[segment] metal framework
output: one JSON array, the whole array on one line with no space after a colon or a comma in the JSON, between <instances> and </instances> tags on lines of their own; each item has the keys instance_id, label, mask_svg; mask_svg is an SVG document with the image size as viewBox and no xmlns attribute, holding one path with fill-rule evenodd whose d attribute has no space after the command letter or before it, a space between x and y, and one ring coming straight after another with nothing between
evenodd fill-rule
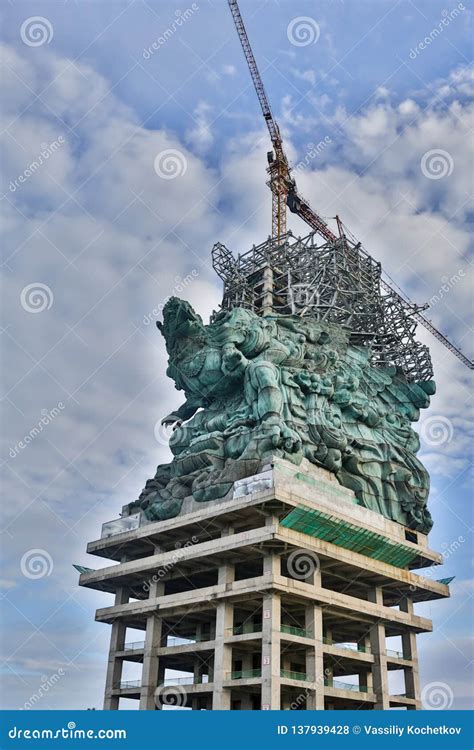
<instances>
[{"instance_id":1,"label":"metal framework","mask_svg":"<svg viewBox=\"0 0 474 750\"><path fill-rule=\"evenodd\" d=\"M273 115L258 69L236 0L229 0L229 5L248 65L264 118L268 128L274 151L267 154L269 164L268 171L270 178L268 183L272 192L272 234L274 238L279 238L286 233L286 205L288 193L291 183L289 165L283 147L279 128Z\"/></svg>"},{"instance_id":2,"label":"metal framework","mask_svg":"<svg viewBox=\"0 0 474 750\"><path fill-rule=\"evenodd\" d=\"M224 282L223 309L230 309L240 306L262 315L274 313L308 316L318 320L344 325L349 329L351 343L370 345L373 363L397 366L409 380L428 381L433 374L428 348L415 340L416 322L414 315L399 295L385 289L381 277L381 265L365 252L359 243L354 243L344 236L332 242L317 244L315 231L303 238L295 237L289 232L279 240L272 238L236 258L222 243L215 243L212 252L213 267Z\"/></svg>"},{"instance_id":3,"label":"metal framework","mask_svg":"<svg viewBox=\"0 0 474 750\"><path fill-rule=\"evenodd\" d=\"M353 245L360 251L360 257L375 263L362 247L335 216L339 231L339 238L332 231L322 217L318 215L297 191L295 180L291 177L289 164L284 149L278 125L273 115L240 12L237 0L228 0L228 2L275 152L267 153L269 164L268 171L270 178L268 184L272 192L272 238L278 243L283 243L287 234L286 223L286 206L329 243L328 247L335 248L337 256L338 239L344 239L346 256L350 255L350 243L346 240L349 236ZM382 288L387 294L387 317L391 322L375 320L370 324L366 317L370 306L366 299L359 310L358 303L369 287L358 285L359 276L352 291L344 286L350 281L338 280L330 270L331 264L327 263L323 274L325 287L311 290L311 297L327 297L331 295L330 278L335 281L332 293L335 298L342 294L346 301L351 298L357 303L352 315L365 320L364 327L382 326L383 332L379 338L383 338L384 344L374 344L383 360L385 355L389 360L393 356L399 361L403 360L403 368L407 375L411 372L424 372L431 369L426 348L413 340L414 320L421 324L469 368L473 370L474 364L420 313L421 308L410 302L403 294L399 294L387 281L379 277L377 293ZM228 279L230 253L219 244L220 251L213 253L216 271L225 267ZM405 342L408 346L407 351L402 351L399 346ZM271 266L266 276L267 283L273 271ZM332 313L336 316L337 305L331 305ZM334 266L338 266L338 259L334 258ZM358 260L353 268L359 268L360 264Z\"/></svg>"}]
</instances>

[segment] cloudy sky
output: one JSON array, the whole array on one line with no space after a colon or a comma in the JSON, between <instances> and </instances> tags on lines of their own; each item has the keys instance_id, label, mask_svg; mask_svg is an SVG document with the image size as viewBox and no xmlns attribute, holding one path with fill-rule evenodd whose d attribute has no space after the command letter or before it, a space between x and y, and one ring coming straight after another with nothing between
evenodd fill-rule
<instances>
[{"instance_id":1,"label":"cloudy sky","mask_svg":"<svg viewBox=\"0 0 474 750\"><path fill-rule=\"evenodd\" d=\"M2 480L2 615L1 662L3 707L22 708L46 678L59 672L61 678L36 708L101 708L109 629L93 621L95 608L110 603L110 595L79 589L73 562L98 568L99 559L86 556L86 543L99 537L102 522L117 517L122 505L134 499L169 449L155 438L155 423L181 401L165 375L165 349L154 324L163 301L172 293L188 298L205 319L219 304L221 287L209 261L212 244L220 240L236 253L266 239L270 229L270 200L265 171L269 141L225 0L174 3L167 0L11 0L2 4L2 214L5 236L2 246L3 353ZM431 300L430 319L471 357L469 256L473 76L469 68L472 5L438 0L241 1L241 8L293 165L304 164L298 176L300 190L323 216L339 215L391 276L418 304ZM419 637L422 683L444 682L456 708L468 708L472 658L468 643L472 610L472 496L468 476L470 412L469 371L424 330L419 337L431 347L439 391L421 422L422 454L432 474L431 509L435 524L429 543L447 557L436 578L454 575L452 599L416 608L434 621L434 634ZM308 230L293 216L289 228L301 235ZM37 549L45 566L39 571L31 567ZM315 157L312 144L325 143Z\"/></svg>"}]
</instances>

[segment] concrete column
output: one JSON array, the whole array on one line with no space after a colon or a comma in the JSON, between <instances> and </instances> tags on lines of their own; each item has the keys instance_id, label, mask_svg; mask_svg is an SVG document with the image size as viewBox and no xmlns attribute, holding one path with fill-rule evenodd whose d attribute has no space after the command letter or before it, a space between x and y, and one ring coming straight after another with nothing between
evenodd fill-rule
<instances>
[{"instance_id":1,"label":"concrete column","mask_svg":"<svg viewBox=\"0 0 474 750\"><path fill-rule=\"evenodd\" d=\"M281 702L281 710L292 710L291 707L292 705L289 697L287 695L286 697L282 697Z\"/></svg>"},{"instance_id":2,"label":"concrete column","mask_svg":"<svg viewBox=\"0 0 474 750\"><path fill-rule=\"evenodd\" d=\"M331 665L327 667L326 667L324 671L324 678L326 681L328 686L333 686L333 666Z\"/></svg>"},{"instance_id":3,"label":"concrete column","mask_svg":"<svg viewBox=\"0 0 474 750\"><path fill-rule=\"evenodd\" d=\"M194 660L193 667L193 675L194 683L196 684L201 682L202 680L201 667L201 662L198 656L196 656Z\"/></svg>"},{"instance_id":4,"label":"concrete column","mask_svg":"<svg viewBox=\"0 0 474 750\"><path fill-rule=\"evenodd\" d=\"M118 710L119 704L119 695L112 695L112 689L120 684L122 675L123 659L116 657L116 652L123 650L125 642L126 626L120 619L112 624L111 629L111 636L107 669L104 703L104 710ZM129 599L129 591L123 587L117 588L115 599L115 606L127 603Z\"/></svg>"},{"instance_id":5,"label":"concrete column","mask_svg":"<svg viewBox=\"0 0 474 750\"><path fill-rule=\"evenodd\" d=\"M263 562L263 575L280 576L281 572L281 560L279 555L275 554L264 555Z\"/></svg>"},{"instance_id":6,"label":"concrete column","mask_svg":"<svg viewBox=\"0 0 474 750\"><path fill-rule=\"evenodd\" d=\"M361 689L366 688L366 692L370 693L373 692L373 680L372 671L369 669L362 669L358 671L359 681L359 685Z\"/></svg>"},{"instance_id":7,"label":"concrete column","mask_svg":"<svg viewBox=\"0 0 474 750\"><path fill-rule=\"evenodd\" d=\"M214 657L213 680L214 684L212 710L230 710L231 706L231 689L224 687L224 681L227 680L232 669L232 646L226 642L226 638L231 634L231 630L233 623L233 605L225 601L217 603L216 616L216 631ZM219 574L221 578L221 570L220 569ZM222 576L225 577L224 571Z\"/></svg>"},{"instance_id":8,"label":"concrete column","mask_svg":"<svg viewBox=\"0 0 474 750\"><path fill-rule=\"evenodd\" d=\"M140 710L155 710L160 707L155 702L155 691L159 684L159 659L157 652L161 645L162 627L162 620L156 611L147 615L147 622L141 684L140 701L139 706ZM154 598L163 594L164 590L164 583L160 582L153 582L150 588L150 598Z\"/></svg>"},{"instance_id":9,"label":"concrete column","mask_svg":"<svg viewBox=\"0 0 474 750\"><path fill-rule=\"evenodd\" d=\"M414 698L417 702L415 709L421 709L421 699L419 671L417 652L416 635L413 631L402 634L402 648L404 658L412 660L412 665L408 666L404 668L405 690L407 697ZM413 602L410 598L406 597L400 601L400 610L413 615Z\"/></svg>"},{"instance_id":10,"label":"concrete column","mask_svg":"<svg viewBox=\"0 0 474 750\"><path fill-rule=\"evenodd\" d=\"M241 710L252 710L252 702L250 694L244 693L241 697Z\"/></svg>"},{"instance_id":11,"label":"concrete column","mask_svg":"<svg viewBox=\"0 0 474 750\"><path fill-rule=\"evenodd\" d=\"M389 709L389 692L386 651L385 638L385 626L380 622L376 622L370 629L370 635L371 651L374 657L374 663L372 668L373 680L373 689L376 695L376 701L374 708L380 710L385 710ZM369 600L383 607L383 593L381 587L376 587L369 592Z\"/></svg>"},{"instance_id":12,"label":"concrete column","mask_svg":"<svg viewBox=\"0 0 474 750\"><path fill-rule=\"evenodd\" d=\"M273 310L273 270L268 266L263 269L263 293L262 312L263 316L272 314Z\"/></svg>"},{"instance_id":13,"label":"concrete column","mask_svg":"<svg viewBox=\"0 0 474 750\"><path fill-rule=\"evenodd\" d=\"M218 570L218 585L225 585L226 587L234 582L235 576L235 570L234 565L226 564L220 566Z\"/></svg>"},{"instance_id":14,"label":"concrete column","mask_svg":"<svg viewBox=\"0 0 474 750\"><path fill-rule=\"evenodd\" d=\"M224 681L229 678L229 674L232 670L232 646L226 643L226 639L232 635L233 619L233 605L225 601L217 603L215 625L215 646L212 673L212 680L214 684L212 710L231 710L231 689L224 687ZM235 579L235 565L225 564L219 567L218 574L218 585L230 589ZM222 536L231 535L233 531L231 526L222 532Z\"/></svg>"},{"instance_id":15,"label":"concrete column","mask_svg":"<svg viewBox=\"0 0 474 750\"><path fill-rule=\"evenodd\" d=\"M280 710L280 687L281 683L280 670L281 603L279 595L273 592L269 592L263 596L262 614L262 710ZM279 558L275 555L271 555L272 561L267 560L267 566L274 568L277 559L279 564Z\"/></svg>"},{"instance_id":16,"label":"concrete column","mask_svg":"<svg viewBox=\"0 0 474 750\"><path fill-rule=\"evenodd\" d=\"M305 629L313 640L313 646L307 649L306 654L306 672L310 680L315 683L315 689L311 689L307 695L306 706L308 710L324 710L324 670L323 645L322 641L323 635L323 624L322 609L320 605L308 605L305 610Z\"/></svg>"}]
</instances>

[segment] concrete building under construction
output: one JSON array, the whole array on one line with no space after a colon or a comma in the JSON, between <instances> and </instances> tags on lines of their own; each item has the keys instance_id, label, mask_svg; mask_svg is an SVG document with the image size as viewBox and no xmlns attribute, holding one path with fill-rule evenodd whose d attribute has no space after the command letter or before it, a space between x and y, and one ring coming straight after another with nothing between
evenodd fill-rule
<instances>
[{"instance_id":1,"label":"concrete building under construction","mask_svg":"<svg viewBox=\"0 0 474 750\"><path fill-rule=\"evenodd\" d=\"M97 611L96 620L112 626L104 709L117 709L122 698L137 699L140 709L152 710L170 705L199 709L417 709L421 708L416 636L431 631L431 621L414 614L414 603L449 596L446 583L410 571L440 563L442 557L428 548L426 535L411 531L355 504L354 493L341 487L331 473L304 463L299 468L277 458L256 475L236 483L229 498L206 509L189 498L182 516L121 531L121 527L139 522L129 517L105 526L103 538L88 544L88 553L116 561L115 565L81 575L81 584L115 595L114 603ZM139 662L142 678L132 682L121 679L125 661ZM392 672L403 675L404 689L390 689ZM143 630L143 641L129 642L126 628ZM400 650L387 649L386 637L400 636ZM169 670L179 670L183 677L169 677Z\"/></svg>"}]
</instances>

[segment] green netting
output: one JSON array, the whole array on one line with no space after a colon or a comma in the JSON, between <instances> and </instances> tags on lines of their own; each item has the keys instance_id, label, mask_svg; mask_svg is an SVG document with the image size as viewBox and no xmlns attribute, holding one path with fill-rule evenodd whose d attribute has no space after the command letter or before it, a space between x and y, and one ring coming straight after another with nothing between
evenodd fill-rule
<instances>
[{"instance_id":1,"label":"green netting","mask_svg":"<svg viewBox=\"0 0 474 750\"><path fill-rule=\"evenodd\" d=\"M301 532L367 556L402 568L406 566L418 556L416 551L404 545L393 542L378 533L365 529L316 509L310 509L304 506L299 506L291 511L281 522L281 526Z\"/></svg>"}]
</instances>

